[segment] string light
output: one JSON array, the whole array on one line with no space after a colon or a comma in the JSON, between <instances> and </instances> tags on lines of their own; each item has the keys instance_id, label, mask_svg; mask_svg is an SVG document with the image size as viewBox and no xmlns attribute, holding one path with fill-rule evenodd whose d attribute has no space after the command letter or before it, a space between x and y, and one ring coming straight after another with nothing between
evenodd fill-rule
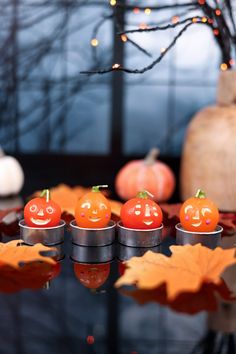
<instances>
[{"instance_id":1,"label":"string light","mask_svg":"<svg viewBox=\"0 0 236 354\"><path fill-rule=\"evenodd\" d=\"M225 2L225 7L221 9L221 0L215 0L216 3L205 0L196 0L198 7L201 5L203 14L200 16L196 14L188 17L182 20L178 15L171 17L168 24L157 26L152 26L147 23L140 21L138 28L125 31L119 31L120 39L124 42L128 41L139 50L149 56L151 56L151 54L135 42L127 38L128 33L145 32L152 32L166 30L170 28L175 28L178 30L173 39L166 48L160 48L159 56L155 57L150 64L145 66L140 69L136 69L128 68L119 64L114 64L108 68L103 68L92 71L85 71L81 73L90 73L103 74L111 72L114 70L119 70L127 73L142 74L147 71L152 69L154 67L162 60L163 56L173 48L180 37L193 25L204 24L208 24L211 28L214 35L219 37L217 42L222 52L222 57L228 59L219 65L222 71L224 71L230 68L234 63L231 52L232 47L230 38L235 38L236 32L233 27L234 23L230 16L227 16L232 9L231 2ZM135 14L145 13L145 14L149 15L158 8L155 7L144 7L125 5L121 6L131 11ZM118 0L108 0L112 6L119 4ZM95 46L99 44L95 37L90 43ZM230 34L230 31L224 31L225 27L232 29L235 33ZM183 5L187 10L191 3L187 3ZM167 7L174 9L176 7L176 3ZM117 14L113 12L109 17L115 18ZM166 7L164 6L160 7L160 11ZM218 21L216 16L220 17L221 21ZM224 44L228 39L229 45ZM226 14L223 12L226 8ZM189 8L190 13L193 11Z\"/></svg>"},{"instance_id":2,"label":"string light","mask_svg":"<svg viewBox=\"0 0 236 354\"><path fill-rule=\"evenodd\" d=\"M230 59L229 63L232 67L233 66L235 65L235 60L234 59Z\"/></svg>"},{"instance_id":3,"label":"string light","mask_svg":"<svg viewBox=\"0 0 236 354\"><path fill-rule=\"evenodd\" d=\"M117 2L115 1L117 0L110 0L110 4L111 6L115 6Z\"/></svg>"},{"instance_id":4,"label":"string light","mask_svg":"<svg viewBox=\"0 0 236 354\"><path fill-rule=\"evenodd\" d=\"M222 71L226 71L228 69L228 65L226 63L222 63L220 67Z\"/></svg>"},{"instance_id":5,"label":"string light","mask_svg":"<svg viewBox=\"0 0 236 354\"><path fill-rule=\"evenodd\" d=\"M150 15L151 13L151 9L150 8L146 8L144 11L146 15Z\"/></svg>"},{"instance_id":6,"label":"string light","mask_svg":"<svg viewBox=\"0 0 236 354\"><path fill-rule=\"evenodd\" d=\"M140 9L137 7L136 7L133 9L133 13L136 14L140 13Z\"/></svg>"},{"instance_id":7,"label":"string light","mask_svg":"<svg viewBox=\"0 0 236 354\"><path fill-rule=\"evenodd\" d=\"M173 16L172 18L172 22L173 24L177 24L179 21L179 17L177 16Z\"/></svg>"},{"instance_id":8,"label":"string light","mask_svg":"<svg viewBox=\"0 0 236 354\"><path fill-rule=\"evenodd\" d=\"M113 64L112 69L116 69L120 68L120 64L116 63L117 64Z\"/></svg>"},{"instance_id":9,"label":"string light","mask_svg":"<svg viewBox=\"0 0 236 354\"><path fill-rule=\"evenodd\" d=\"M99 45L99 41L95 38L93 38L90 42L90 44L94 47L98 46Z\"/></svg>"},{"instance_id":10,"label":"string light","mask_svg":"<svg viewBox=\"0 0 236 354\"><path fill-rule=\"evenodd\" d=\"M124 34L121 35L121 39L123 42L127 42L128 39L126 35Z\"/></svg>"}]
</instances>

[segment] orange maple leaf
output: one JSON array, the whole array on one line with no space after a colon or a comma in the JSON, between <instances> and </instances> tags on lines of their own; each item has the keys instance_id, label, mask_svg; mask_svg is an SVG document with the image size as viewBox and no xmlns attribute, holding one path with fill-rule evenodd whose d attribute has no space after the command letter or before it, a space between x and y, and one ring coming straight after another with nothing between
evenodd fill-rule
<instances>
[{"instance_id":1,"label":"orange maple leaf","mask_svg":"<svg viewBox=\"0 0 236 354\"><path fill-rule=\"evenodd\" d=\"M72 219L68 216L70 215L74 215L75 208L78 200L80 198L85 194L91 191L91 188L88 188L80 186L71 187L65 184L59 184L59 185L50 189L51 197L51 199L60 205L63 214L62 217L65 217L65 221ZM122 204L120 202L109 199L109 200L111 207L112 212L115 216L119 217ZM108 191L105 191L107 190L101 192L104 193L107 197ZM33 195L40 195L40 190Z\"/></svg>"},{"instance_id":2,"label":"orange maple leaf","mask_svg":"<svg viewBox=\"0 0 236 354\"><path fill-rule=\"evenodd\" d=\"M218 247L213 251L199 244L193 246L189 245L181 246L171 246L172 255L169 257L149 251L142 257L135 257L126 262L127 269L124 274L116 283L116 287L120 287L126 285L132 285L136 287L136 290L125 293L136 298L138 302L143 303L150 301L156 301L162 304L168 305L178 311L190 313L195 313L202 310L214 311L217 307L216 294L228 300L232 298L232 295L222 279L222 274L227 267L236 263L235 250L231 249L224 250Z\"/></svg>"},{"instance_id":3,"label":"orange maple leaf","mask_svg":"<svg viewBox=\"0 0 236 354\"><path fill-rule=\"evenodd\" d=\"M33 246L27 246L23 244L21 240L16 240L6 243L0 243L0 291L5 292L15 292L25 288L34 289L42 288L43 286L50 278L55 269L56 263L53 258L56 254L56 250L42 245L43 244L37 244Z\"/></svg>"}]
</instances>

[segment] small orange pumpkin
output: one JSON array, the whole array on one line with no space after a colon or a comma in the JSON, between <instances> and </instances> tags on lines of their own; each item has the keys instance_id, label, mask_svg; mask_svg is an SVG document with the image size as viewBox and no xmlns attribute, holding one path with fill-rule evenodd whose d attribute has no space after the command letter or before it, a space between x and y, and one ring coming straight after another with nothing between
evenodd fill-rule
<instances>
[{"instance_id":1,"label":"small orange pumpkin","mask_svg":"<svg viewBox=\"0 0 236 354\"><path fill-rule=\"evenodd\" d=\"M134 160L127 163L118 173L116 177L115 184L116 191L120 198L124 200L127 200L135 197L140 190L148 190L154 196L153 200L160 202L164 202L168 200L171 196L174 190L175 186L175 178L173 173L171 169L164 163L156 160L159 153L159 150L155 148L152 148L146 158L142 160Z\"/></svg>"}]
</instances>

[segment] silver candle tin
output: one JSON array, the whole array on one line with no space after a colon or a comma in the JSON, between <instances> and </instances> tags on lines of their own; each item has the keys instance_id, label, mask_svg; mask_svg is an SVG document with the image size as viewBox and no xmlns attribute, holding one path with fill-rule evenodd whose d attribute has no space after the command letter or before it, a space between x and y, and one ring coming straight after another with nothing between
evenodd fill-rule
<instances>
[{"instance_id":1,"label":"silver candle tin","mask_svg":"<svg viewBox=\"0 0 236 354\"><path fill-rule=\"evenodd\" d=\"M75 262L92 264L93 263L101 263L110 262L114 259L115 253L115 245L113 244L106 246L99 247L95 246L91 246L89 247L72 244L71 259Z\"/></svg>"},{"instance_id":2,"label":"silver candle tin","mask_svg":"<svg viewBox=\"0 0 236 354\"><path fill-rule=\"evenodd\" d=\"M120 220L117 224L118 230L118 239L119 243L132 247L152 247L157 246L161 243L162 239L162 236L163 224L158 228L154 229L150 229L146 230L142 229L133 229L127 228L123 226L122 225L121 221Z\"/></svg>"},{"instance_id":3,"label":"silver candle tin","mask_svg":"<svg viewBox=\"0 0 236 354\"><path fill-rule=\"evenodd\" d=\"M221 226L217 225L216 229L212 232L193 232L184 230L184 229L180 223L175 226L176 230L176 243L179 245L183 245L187 244L194 245L198 243L202 244L202 245L212 249L217 248L215 247L220 246L221 236L223 229Z\"/></svg>"},{"instance_id":4,"label":"silver candle tin","mask_svg":"<svg viewBox=\"0 0 236 354\"><path fill-rule=\"evenodd\" d=\"M113 243L115 239L115 230L116 224L115 222L111 220L108 225L107 227L103 228L96 229L84 228L77 226L75 220L74 220L70 223L72 238L72 242L77 245L84 246L102 246L109 245Z\"/></svg>"},{"instance_id":5,"label":"silver candle tin","mask_svg":"<svg viewBox=\"0 0 236 354\"><path fill-rule=\"evenodd\" d=\"M48 246L62 243L64 240L64 235L65 223L62 219L58 226L46 228L42 228L32 227L27 226L24 220L19 221L20 231L20 236L26 244L30 245L34 245L37 243L41 243Z\"/></svg>"},{"instance_id":6,"label":"silver candle tin","mask_svg":"<svg viewBox=\"0 0 236 354\"><path fill-rule=\"evenodd\" d=\"M161 251L161 246L149 247L146 248L142 247L131 247L120 244L119 243L118 250L118 259L122 261L126 261L133 257L140 257L144 255L147 251L151 251L155 253L160 253Z\"/></svg>"}]
</instances>

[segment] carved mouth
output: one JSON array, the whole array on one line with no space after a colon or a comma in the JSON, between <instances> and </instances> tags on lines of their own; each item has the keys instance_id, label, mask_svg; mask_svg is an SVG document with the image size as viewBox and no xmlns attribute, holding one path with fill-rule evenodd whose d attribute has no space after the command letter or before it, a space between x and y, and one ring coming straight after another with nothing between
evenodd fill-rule
<instances>
[{"instance_id":1,"label":"carved mouth","mask_svg":"<svg viewBox=\"0 0 236 354\"><path fill-rule=\"evenodd\" d=\"M200 221L200 222L192 224L193 227L197 227L201 225L202 223L202 221Z\"/></svg>"},{"instance_id":2,"label":"carved mouth","mask_svg":"<svg viewBox=\"0 0 236 354\"><path fill-rule=\"evenodd\" d=\"M31 218L32 223L36 224L34 225L38 225L42 226L40 225L45 225L49 223L51 220L52 219L47 219L41 220L43 219L37 219Z\"/></svg>"},{"instance_id":3,"label":"carved mouth","mask_svg":"<svg viewBox=\"0 0 236 354\"><path fill-rule=\"evenodd\" d=\"M93 217L89 217L89 220L93 222L97 222L102 218Z\"/></svg>"},{"instance_id":4,"label":"carved mouth","mask_svg":"<svg viewBox=\"0 0 236 354\"><path fill-rule=\"evenodd\" d=\"M153 222L154 221L143 221L145 225L150 226Z\"/></svg>"}]
</instances>

